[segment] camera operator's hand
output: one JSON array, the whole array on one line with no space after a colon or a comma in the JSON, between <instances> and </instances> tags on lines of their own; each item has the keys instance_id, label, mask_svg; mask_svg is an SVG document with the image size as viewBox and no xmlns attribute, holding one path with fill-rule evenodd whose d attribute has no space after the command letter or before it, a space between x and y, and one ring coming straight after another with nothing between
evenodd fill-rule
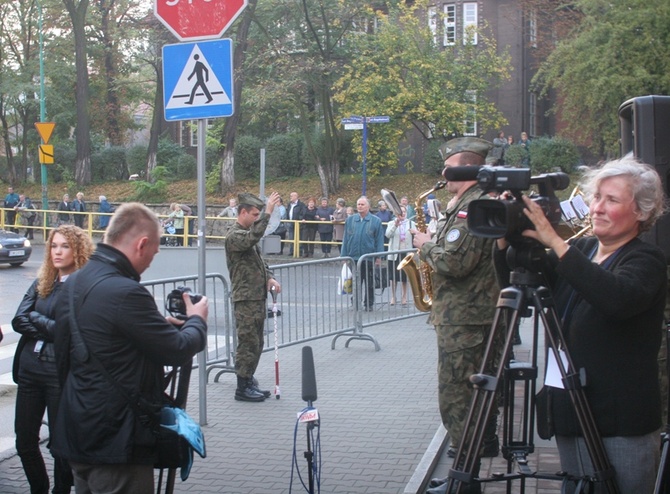
<instances>
[{"instance_id":1,"label":"camera operator's hand","mask_svg":"<svg viewBox=\"0 0 670 494\"><path fill-rule=\"evenodd\" d=\"M208 299L204 296L195 304L192 303L189 292L184 292L182 295L186 310L186 317L199 316L206 321L208 317ZM185 320L176 318L168 315L166 318L172 325L180 326L184 324Z\"/></svg>"},{"instance_id":2,"label":"camera operator's hand","mask_svg":"<svg viewBox=\"0 0 670 494\"><path fill-rule=\"evenodd\" d=\"M525 195L522 198L526 207L523 211L526 216L535 226L535 230L526 230L522 232L522 235L536 240L553 250L560 259L569 248L568 244L557 234L554 228L549 221L541 207Z\"/></svg>"}]
</instances>

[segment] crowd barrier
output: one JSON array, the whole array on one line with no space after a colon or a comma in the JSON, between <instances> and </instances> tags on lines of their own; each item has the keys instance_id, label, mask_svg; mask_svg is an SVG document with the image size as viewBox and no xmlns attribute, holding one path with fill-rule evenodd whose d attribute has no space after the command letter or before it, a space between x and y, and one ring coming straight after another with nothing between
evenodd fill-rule
<instances>
[{"instance_id":1,"label":"crowd barrier","mask_svg":"<svg viewBox=\"0 0 670 494\"><path fill-rule=\"evenodd\" d=\"M355 339L372 343L376 351L382 349L377 339L369 330L376 325L381 330L384 323L422 315L413 304L411 288L407 287L407 304L401 304L401 286L398 282L395 306L390 304L391 299L390 288L392 275L389 271L387 256L395 255L401 258L409 251L393 251L363 256L356 262L350 258L331 258L272 265L271 269L283 288L276 301L277 317L273 311L273 299L268 296L264 352L274 351L276 329L278 348L302 344L320 338L332 338L331 348L335 349L338 338L346 338L345 348ZM213 373L213 381L217 382L223 373L234 373L236 341L235 323L233 315L230 286L227 277L221 274L206 274L206 295L209 301L208 342L205 360L205 369L200 372L200 384L201 410L206 410L206 385ZM153 295L159 308L165 310L165 302L169 293L179 286L185 286L197 293L198 277L194 275L149 281L142 283ZM362 302L364 284L361 279L361 266L368 261L374 265L374 273L380 284L375 289L375 298L372 312L364 310ZM344 293L340 282L343 265L351 272L351 293ZM197 359L194 359L194 368L198 367Z\"/></svg>"}]
</instances>

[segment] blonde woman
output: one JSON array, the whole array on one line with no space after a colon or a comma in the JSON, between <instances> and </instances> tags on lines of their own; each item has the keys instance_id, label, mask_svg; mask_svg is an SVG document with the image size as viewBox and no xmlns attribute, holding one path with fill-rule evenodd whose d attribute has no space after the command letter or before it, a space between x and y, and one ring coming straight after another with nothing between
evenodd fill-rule
<instances>
[{"instance_id":1,"label":"blonde woman","mask_svg":"<svg viewBox=\"0 0 670 494\"><path fill-rule=\"evenodd\" d=\"M32 492L49 493L49 479L39 445L39 433L43 416L46 408L51 438L60 398L60 388L57 374L54 348L55 308L62 285L66 278L85 264L94 250L93 242L84 231L74 225L61 225L51 231L46 243L44 261L36 279L29 288L18 308L12 323L14 330L21 334L13 364L13 379L17 383L16 412L15 421L16 447ZM54 458L54 492L69 493L73 481L71 469L64 459Z\"/></svg>"}]
</instances>

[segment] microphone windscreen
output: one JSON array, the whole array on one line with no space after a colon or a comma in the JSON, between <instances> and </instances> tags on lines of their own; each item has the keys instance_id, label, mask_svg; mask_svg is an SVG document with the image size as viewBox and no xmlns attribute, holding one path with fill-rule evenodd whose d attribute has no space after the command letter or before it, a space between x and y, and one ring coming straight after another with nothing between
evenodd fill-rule
<instances>
[{"instance_id":1,"label":"microphone windscreen","mask_svg":"<svg viewBox=\"0 0 670 494\"><path fill-rule=\"evenodd\" d=\"M309 345L302 348L302 397L303 401L317 401L317 389L314 365L312 349Z\"/></svg>"},{"instance_id":2,"label":"microphone windscreen","mask_svg":"<svg viewBox=\"0 0 670 494\"><path fill-rule=\"evenodd\" d=\"M443 173L443 175L447 181L467 181L476 180L481 167L482 166L455 166L453 167L446 167Z\"/></svg>"}]
</instances>

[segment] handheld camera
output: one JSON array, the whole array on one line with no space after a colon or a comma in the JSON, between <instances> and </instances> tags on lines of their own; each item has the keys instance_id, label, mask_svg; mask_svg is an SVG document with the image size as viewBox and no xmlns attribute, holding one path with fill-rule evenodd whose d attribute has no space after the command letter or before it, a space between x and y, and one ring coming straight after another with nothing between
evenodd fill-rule
<instances>
[{"instance_id":1,"label":"handheld camera","mask_svg":"<svg viewBox=\"0 0 670 494\"><path fill-rule=\"evenodd\" d=\"M192 303L195 304L202 299L202 295L197 293L193 293L189 287L179 286L171 291L166 298L166 310L175 317L182 316L186 316L186 309L183 297L183 293L189 293L190 298Z\"/></svg>"}]
</instances>

